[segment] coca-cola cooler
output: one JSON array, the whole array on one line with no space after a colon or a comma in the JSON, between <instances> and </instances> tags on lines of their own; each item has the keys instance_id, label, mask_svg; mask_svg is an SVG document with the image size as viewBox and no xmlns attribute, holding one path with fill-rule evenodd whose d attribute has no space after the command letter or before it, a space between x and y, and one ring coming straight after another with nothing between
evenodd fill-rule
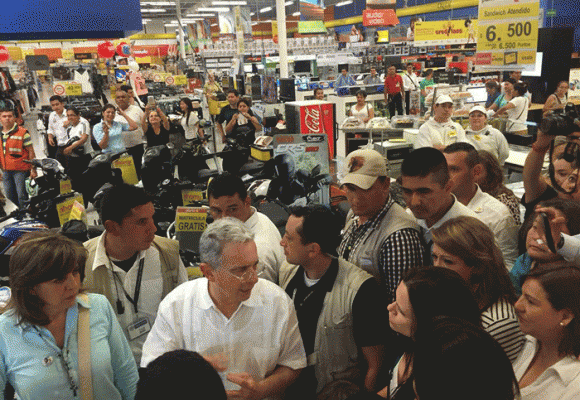
<instances>
[{"instance_id":1,"label":"coca-cola cooler","mask_svg":"<svg viewBox=\"0 0 580 400\"><path fill-rule=\"evenodd\" d=\"M308 101L303 101L289 102L285 103L286 126L288 133L317 134L326 134L328 138L329 159L335 159L335 133L336 110L334 104L326 101L314 100Z\"/></svg>"}]
</instances>

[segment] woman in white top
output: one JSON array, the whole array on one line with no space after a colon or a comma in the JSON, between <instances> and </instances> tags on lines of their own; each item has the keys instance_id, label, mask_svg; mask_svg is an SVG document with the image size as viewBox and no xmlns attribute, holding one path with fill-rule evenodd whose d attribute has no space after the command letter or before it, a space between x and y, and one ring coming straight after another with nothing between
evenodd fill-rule
<instances>
[{"instance_id":1,"label":"woman in white top","mask_svg":"<svg viewBox=\"0 0 580 400\"><path fill-rule=\"evenodd\" d=\"M474 106L469 113L469 126L466 130L466 140L470 143L478 150L485 150L492 154L498 159L499 163L503 166L509 155L509 148L507 140L503 134L498 130L487 124L487 114L485 108L482 106Z\"/></svg>"},{"instance_id":2,"label":"woman in white top","mask_svg":"<svg viewBox=\"0 0 580 400\"><path fill-rule=\"evenodd\" d=\"M374 111L373 106L365 101L367 96L367 92L361 90L356 93L357 103L351 107L349 114L351 117L355 117L362 121L365 125L370 119L374 118Z\"/></svg>"},{"instance_id":3,"label":"woman in white top","mask_svg":"<svg viewBox=\"0 0 580 400\"><path fill-rule=\"evenodd\" d=\"M200 126L199 127L199 122L197 110L193 109L193 104L191 99L185 97L180 100L180 107L182 114L181 118L180 123L184 130L185 134L185 139L190 140L198 137L203 140L204 138L204 133Z\"/></svg>"},{"instance_id":4,"label":"woman in white top","mask_svg":"<svg viewBox=\"0 0 580 400\"><path fill-rule=\"evenodd\" d=\"M389 314L389 324L394 331L409 338L405 352L393 370L390 385L382 389L377 395L395 400L415 399L413 385L412 373L413 369L413 351L415 344L416 334L428 330L433 318L440 316L458 317L480 326L480 317L477 305L470 290L463 279L456 272L442 268L422 268L418 269L411 269L403 278L396 291L396 300L388 306Z\"/></svg>"},{"instance_id":5,"label":"woman in white top","mask_svg":"<svg viewBox=\"0 0 580 400\"><path fill-rule=\"evenodd\" d=\"M506 132L508 133L520 135L527 135L528 131L527 126L525 123L527 119L528 115L529 104L528 99L524 96L527 91L525 84L521 83L516 83L513 87L513 98L505 105L496 111L493 117L503 113L507 114L508 119L506 123Z\"/></svg>"},{"instance_id":6,"label":"woman in white top","mask_svg":"<svg viewBox=\"0 0 580 400\"><path fill-rule=\"evenodd\" d=\"M580 297L578 293L580 285L580 269L570 264L548 265L535 267L527 276L522 287L522 295L515 305L522 331L527 334L523 351L514 364L514 371L519 383L521 394L521 400L571 400L580 398L580 362L577 358L580 354Z\"/></svg>"},{"instance_id":7,"label":"woman in white top","mask_svg":"<svg viewBox=\"0 0 580 400\"><path fill-rule=\"evenodd\" d=\"M543 116L547 116L555 111L564 109L567 103L568 97L569 84L565 81L560 81L555 92L549 96L543 108Z\"/></svg>"},{"instance_id":8,"label":"woman in white top","mask_svg":"<svg viewBox=\"0 0 580 400\"><path fill-rule=\"evenodd\" d=\"M518 319L513 305L517 298L500 250L490 229L483 222L473 217L462 216L445 221L440 227L432 230L433 243L432 254L433 265L450 269L462 276L471 290L478 305L481 316L482 326L502 347L511 362L515 361L522 348L524 340L524 335L519 328Z\"/></svg>"}]
</instances>

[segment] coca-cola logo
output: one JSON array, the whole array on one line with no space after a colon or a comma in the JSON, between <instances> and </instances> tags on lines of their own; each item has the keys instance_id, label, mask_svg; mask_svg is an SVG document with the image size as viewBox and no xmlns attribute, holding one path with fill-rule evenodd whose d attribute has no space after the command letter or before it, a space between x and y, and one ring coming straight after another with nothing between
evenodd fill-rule
<instances>
[{"instance_id":1,"label":"coca-cola logo","mask_svg":"<svg viewBox=\"0 0 580 400\"><path fill-rule=\"evenodd\" d=\"M304 118L305 125L308 131L318 133L321 131L321 127L320 110L315 107L306 107L305 110L305 120Z\"/></svg>"},{"instance_id":2,"label":"coca-cola logo","mask_svg":"<svg viewBox=\"0 0 580 400\"><path fill-rule=\"evenodd\" d=\"M324 136L322 135L307 135L302 139L308 143L316 143L323 142L324 140Z\"/></svg>"}]
</instances>

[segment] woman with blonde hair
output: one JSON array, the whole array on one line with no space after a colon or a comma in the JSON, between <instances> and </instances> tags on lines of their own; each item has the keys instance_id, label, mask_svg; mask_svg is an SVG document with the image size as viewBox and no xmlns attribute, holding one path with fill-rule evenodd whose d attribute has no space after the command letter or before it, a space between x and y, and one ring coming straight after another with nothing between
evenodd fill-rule
<instances>
[{"instance_id":1,"label":"woman with blonde hair","mask_svg":"<svg viewBox=\"0 0 580 400\"><path fill-rule=\"evenodd\" d=\"M447 268L455 271L462 276L471 290L478 305L481 315L482 326L488 333L498 341L512 362L516 359L523 345L523 335L519 328L517 317L513 305L517 299L500 250L496 243L492 231L477 218L462 216L447 221L432 231L433 239L433 246L432 253L434 266Z\"/></svg>"},{"instance_id":2,"label":"woman with blonde hair","mask_svg":"<svg viewBox=\"0 0 580 400\"><path fill-rule=\"evenodd\" d=\"M19 399L69 399L92 398L96 400L122 400L134 398L138 379L137 367L124 333L108 300L104 296L95 294L82 294L82 280L88 252L80 243L49 231L25 236L10 258L9 271L12 296L0 319L0 394L9 383L14 388Z\"/></svg>"}]
</instances>

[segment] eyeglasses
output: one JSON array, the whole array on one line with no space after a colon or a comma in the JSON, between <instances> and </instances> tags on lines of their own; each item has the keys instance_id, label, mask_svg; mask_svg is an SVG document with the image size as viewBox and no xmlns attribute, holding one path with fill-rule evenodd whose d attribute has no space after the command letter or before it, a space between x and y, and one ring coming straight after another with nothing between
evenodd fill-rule
<instances>
[{"instance_id":1,"label":"eyeglasses","mask_svg":"<svg viewBox=\"0 0 580 400\"><path fill-rule=\"evenodd\" d=\"M227 269L227 272L238 279L242 282L247 282L258 277L259 273L258 275L257 268L258 264L256 263L240 275L238 275L234 273L229 269Z\"/></svg>"}]
</instances>

